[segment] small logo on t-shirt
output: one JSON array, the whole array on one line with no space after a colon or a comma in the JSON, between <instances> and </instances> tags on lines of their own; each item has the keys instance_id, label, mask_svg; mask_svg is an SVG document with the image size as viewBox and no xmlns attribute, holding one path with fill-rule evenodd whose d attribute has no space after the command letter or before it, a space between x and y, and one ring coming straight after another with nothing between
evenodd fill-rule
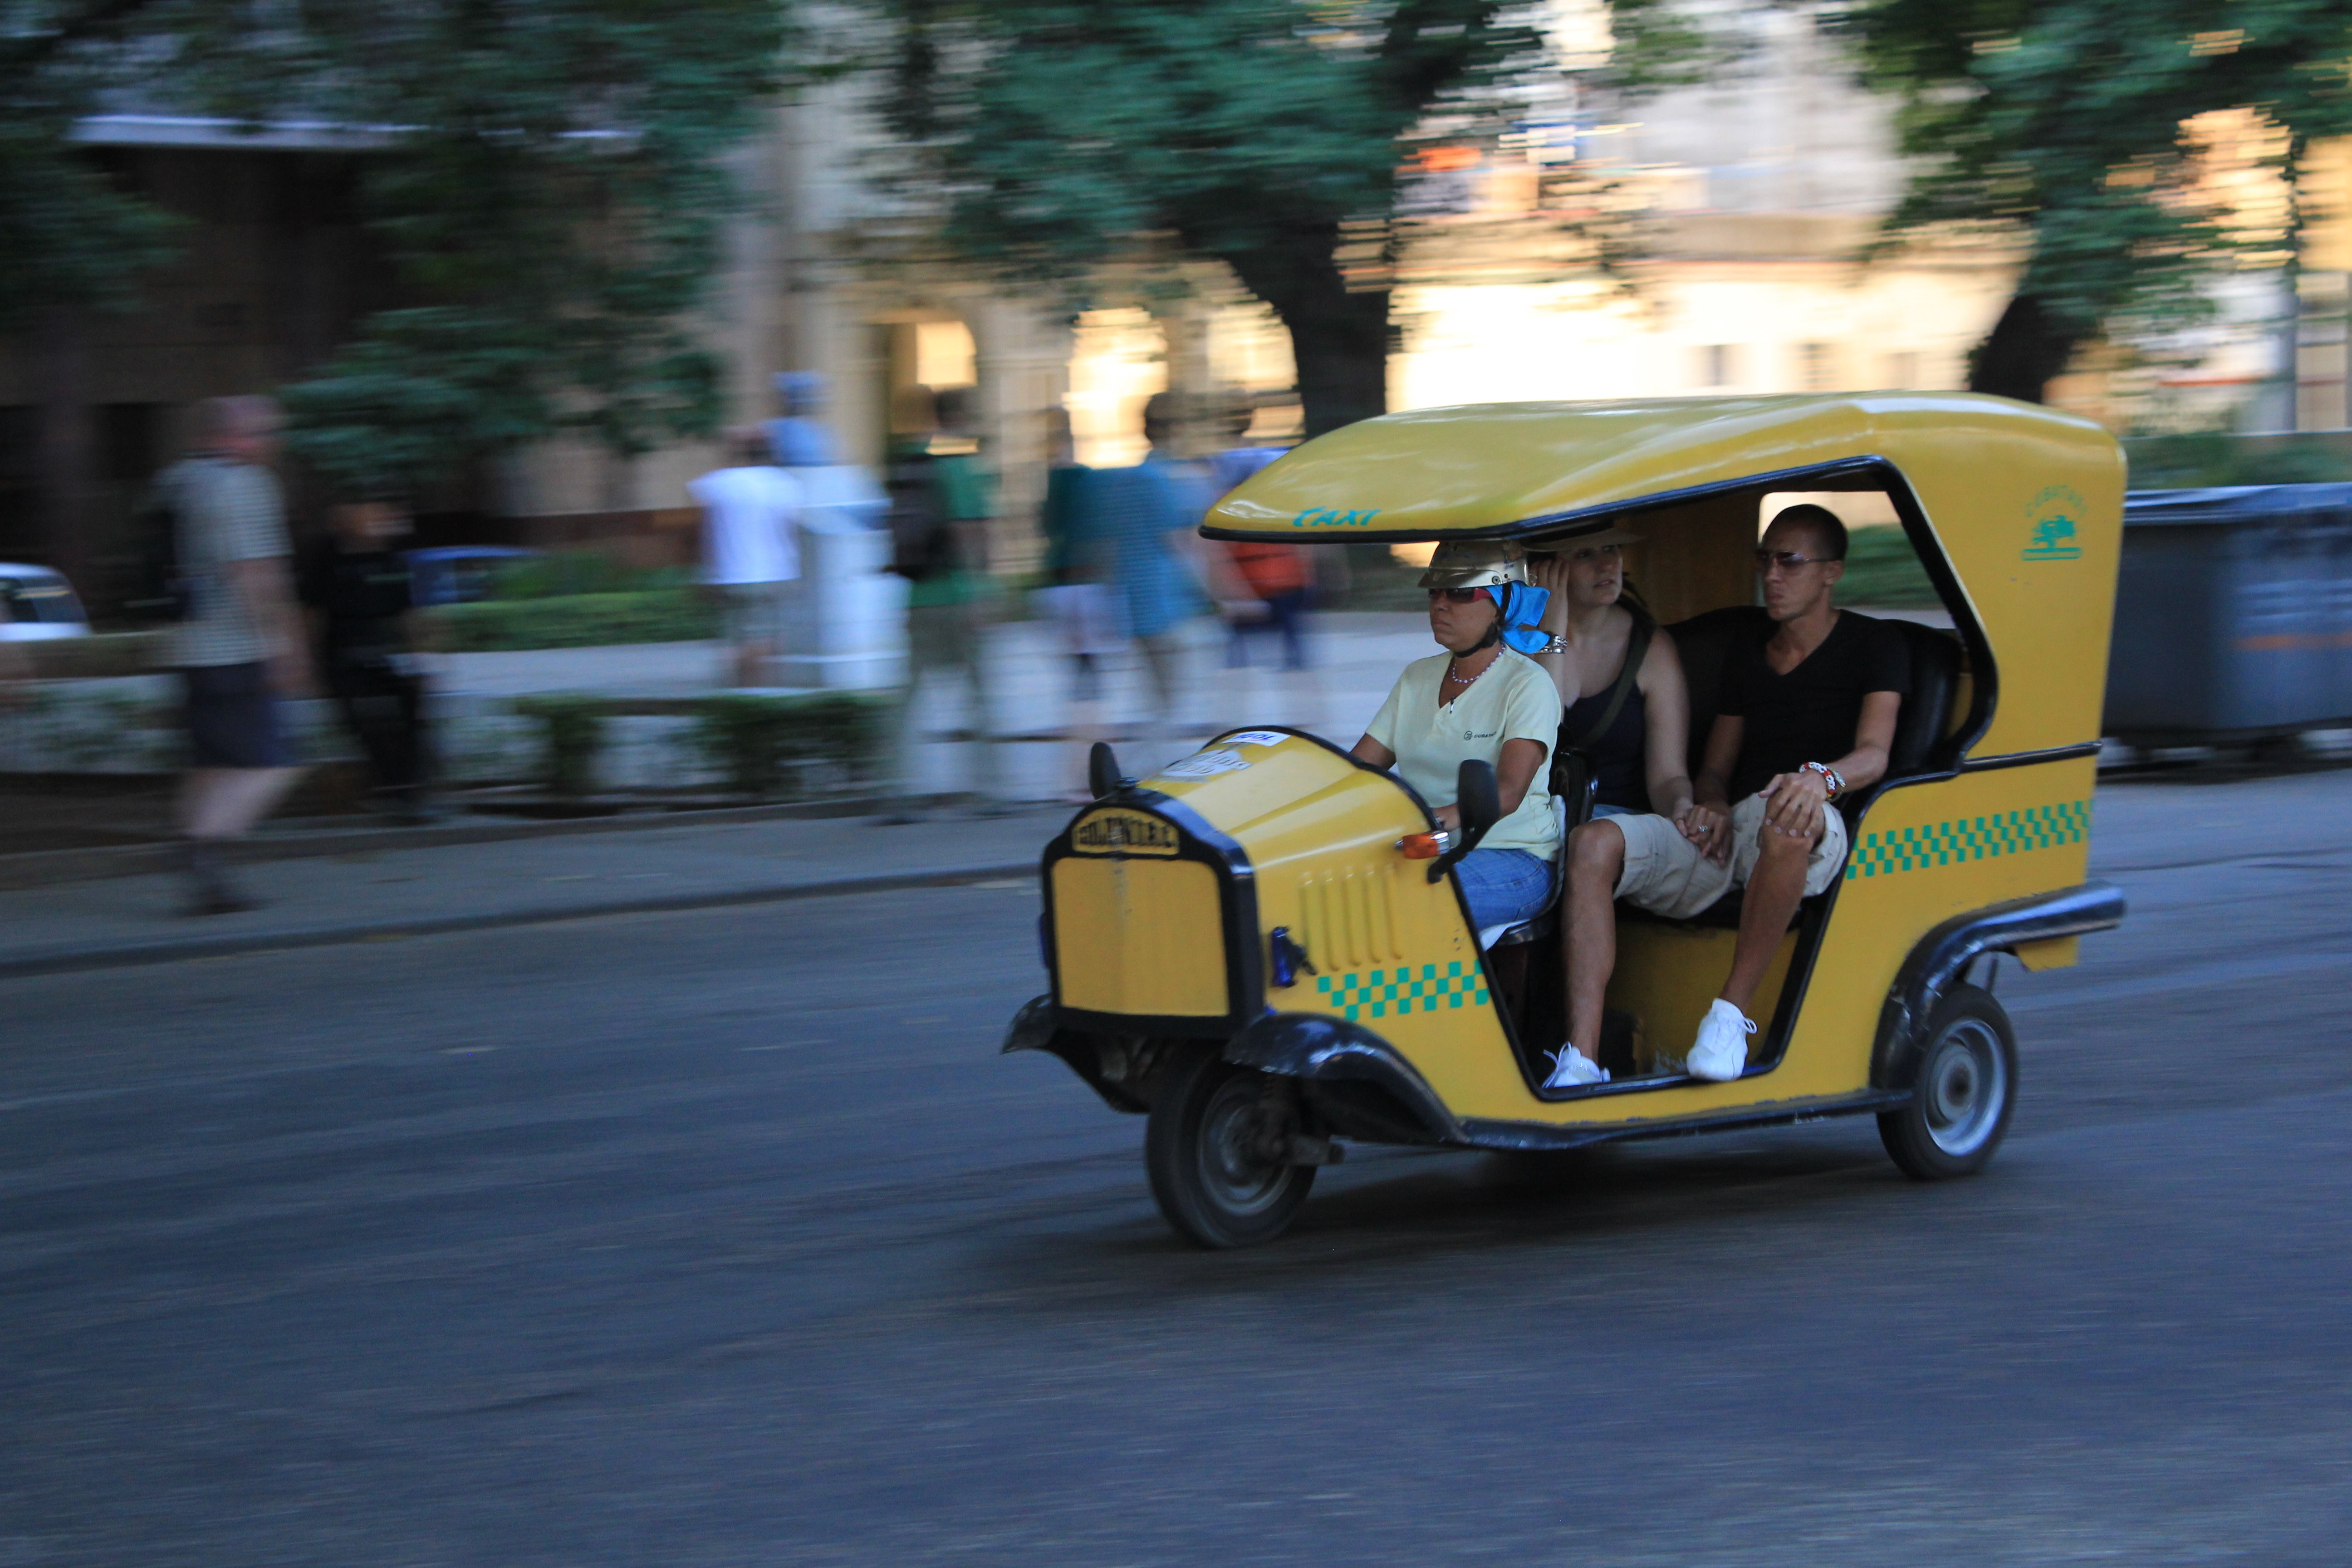
<instances>
[{"instance_id":1,"label":"small logo on t-shirt","mask_svg":"<svg viewBox=\"0 0 2352 1568\"><path fill-rule=\"evenodd\" d=\"M1478 731L1465 730L1463 739L1467 740L1478 740L1494 738L1500 731Z\"/></svg>"}]
</instances>

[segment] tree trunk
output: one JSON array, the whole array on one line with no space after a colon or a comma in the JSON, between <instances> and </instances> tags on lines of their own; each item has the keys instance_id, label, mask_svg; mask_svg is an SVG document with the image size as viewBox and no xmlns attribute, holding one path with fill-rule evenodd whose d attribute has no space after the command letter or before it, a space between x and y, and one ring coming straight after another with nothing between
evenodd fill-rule
<instances>
[{"instance_id":1,"label":"tree trunk","mask_svg":"<svg viewBox=\"0 0 2352 1568\"><path fill-rule=\"evenodd\" d=\"M2056 321L2033 295L2021 293L2013 296L1990 334L1971 354L1968 389L2037 404L2043 401L2047 384L2064 371L2083 334Z\"/></svg>"},{"instance_id":2,"label":"tree trunk","mask_svg":"<svg viewBox=\"0 0 2352 1568\"><path fill-rule=\"evenodd\" d=\"M1389 291L1350 291L1339 264L1339 228L1337 221L1297 226L1268 237L1268 243L1246 249L1222 249L1216 253L1232 267L1244 286L1276 312L1291 337L1306 436L1309 437L1386 412Z\"/></svg>"}]
</instances>

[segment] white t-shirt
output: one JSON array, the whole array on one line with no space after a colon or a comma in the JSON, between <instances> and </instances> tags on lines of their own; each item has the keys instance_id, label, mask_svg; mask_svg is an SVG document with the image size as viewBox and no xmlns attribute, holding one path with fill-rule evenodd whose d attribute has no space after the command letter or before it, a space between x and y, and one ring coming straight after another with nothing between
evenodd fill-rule
<instances>
[{"instance_id":1,"label":"white t-shirt","mask_svg":"<svg viewBox=\"0 0 2352 1568\"><path fill-rule=\"evenodd\" d=\"M1482 839L1480 848L1521 849L1550 859L1559 848L1559 830L1549 789L1550 751L1556 744L1563 708L1551 678L1529 658L1504 647L1492 665L1454 701L1441 708L1436 701L1452 658L1443 653L1407 665L1366 733L1396 754L1393 771L1432 807L1454 804L1459 764L1468 759L1497 763L1505 741L1522 738L1541 742L1547 753L1520 804Z\"/></svg>"},{"instance_id":2,"label":"white t-shirt","mask_svg":"<svg viewBox=\"0 0 2352 1568\"><path fill-rule=\"evenodd\" d=\"M792 476L776 467L726 468L704 475L689 483L688 491L704 509L704 578L713 584L755 584L791 580L798 575L797 552L793 528L801 502L801 487Z\"/></svg>"}]
</instances>

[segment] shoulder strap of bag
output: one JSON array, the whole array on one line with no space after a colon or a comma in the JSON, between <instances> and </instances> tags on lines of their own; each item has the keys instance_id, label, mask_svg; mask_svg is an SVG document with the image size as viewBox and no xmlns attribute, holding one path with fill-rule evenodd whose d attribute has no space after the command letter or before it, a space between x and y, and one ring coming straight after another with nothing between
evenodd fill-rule
<instances>
[{"instance_id":1,"label":"shoulder strap of bag","mask_svg":"<svg viewBox=\"0 0 2352 1568\"><path fill-rule=\"evenodd\" d=\"M1656 624L1649 616L1634 610L1634 622L1620 676L1612 688L1609 701L1599 720L1583 734L1570 738L1570 746L1581 751L1608 732L1615 722L1634 687Z\"/></svg>"}]
</instances>

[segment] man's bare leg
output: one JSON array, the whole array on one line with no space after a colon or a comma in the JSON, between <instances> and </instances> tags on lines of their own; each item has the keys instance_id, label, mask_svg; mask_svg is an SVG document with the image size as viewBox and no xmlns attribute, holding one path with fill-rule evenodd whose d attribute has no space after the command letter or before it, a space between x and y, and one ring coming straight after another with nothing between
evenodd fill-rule
<instances>
[{"instance_id":1,"label":"man's bare leg","mask_svg":"<svg viewBox=\"0 0 2352 1568\"><path fill-rule=\"evenodd\" d=\"M1583 1056L1597 1062L1608 983L1612 973L1617 951L1614 891L1622 871L1626 844L1622 831L1605 818L1583 824L1570 834L1568 856L1567 917L1563 948L1567 973L1570 1043Z\"/></svg>"},{"instance_id":2,"label":"man's bare leg","mask_svg":"<svg viewBox=\"0 0 2352 1568\"><path fill-rule=\"evenodd\" d=\"M1782 833L1767 823L1759 826L1759 858L1745 887L1740 924L1729 976L1719 995L1745 1015L1801 902L1810 853L1819 836L1800 837Z\"/></svg>"},{"instance_id":3,"label":"man's bare leg","mask_svg":"<svg viewBox=\"0 0 2352 1568\"><path fill-rule=\"evenodd\" d=\"M184 781L180 797L180 823L184 835L191 839L214 840L241 837L274 807L304 771L289 767L259 769L202 768L190 770Z\"/></svg>"}]
</instances>

